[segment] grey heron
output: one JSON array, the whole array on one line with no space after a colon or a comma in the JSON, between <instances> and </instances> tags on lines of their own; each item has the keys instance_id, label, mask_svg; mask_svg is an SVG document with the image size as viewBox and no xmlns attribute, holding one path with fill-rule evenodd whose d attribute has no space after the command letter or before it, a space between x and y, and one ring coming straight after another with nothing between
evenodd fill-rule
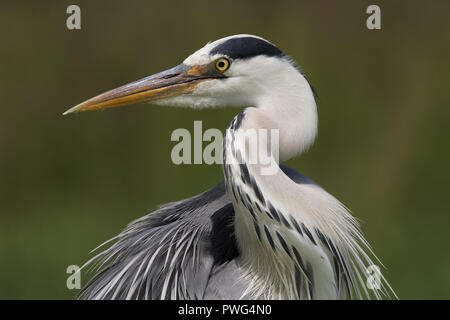
<instances>
[{"instance_id":1,"label":"grey heron","mask_svg":"<svg viewBox=\"0 0 450 320\"><path fill-rule=\"evenodd\" d=\"M178 66L120 87L94 97L68 110L63 114L125 105L145 101L160 105L200 108L228 107L246 107L232 121L224 139L223 158L224 181L201 194L187 199L163 205L157 210L131 223L117 236L110 240L113 244L88 261L87 265L94 265L97 272L78 296L87 299L315 299L384 298L395 294L384 277L380 275L379 290L369 291L366 285L366 268L378 261L361 233L358 222L340 202L317 184L299 172L280 163L296 156L311 146L317 133L318 117L313 90L305 77L292 60L272 43L260 37L242 34L228 37L209 43L188 57ZM266 139L262 147L269 150L269 163L275 165L276 170L270 174L262 174L263 165L257 161L250 164L248 140L237 133L249 129L276 129L278 133L277 146Z\"/></svg>"}]
</instances>

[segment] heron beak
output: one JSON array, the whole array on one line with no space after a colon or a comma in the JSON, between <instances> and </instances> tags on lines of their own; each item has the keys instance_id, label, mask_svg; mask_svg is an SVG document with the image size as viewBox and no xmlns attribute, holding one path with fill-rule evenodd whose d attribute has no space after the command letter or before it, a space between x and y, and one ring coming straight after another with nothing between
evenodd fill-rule
<instances>
[{"instance_id":1,"label":"heron beak","mask_svg":"<svg viewBox=\"0 0 450 320\"><path fill-rule=\"evenodd\" d=\"M62 114L65 115L71 113L128 105L146 101L152 101L192 93L196 86L201 82L206 80L221 77L206 65L187 66L183 63L173 68L133 82L103 93L69 109Z\"/></svg>"}]
</instances>

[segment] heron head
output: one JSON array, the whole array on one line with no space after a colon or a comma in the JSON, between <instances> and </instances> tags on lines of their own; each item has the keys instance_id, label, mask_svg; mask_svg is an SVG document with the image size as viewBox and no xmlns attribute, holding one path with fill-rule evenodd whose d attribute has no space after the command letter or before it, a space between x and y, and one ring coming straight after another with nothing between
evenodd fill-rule
<instances>
[{"instance_id":1,"label":"heron head","mask_svg":"<svg viewBox=\"0 0 450 320\"><path fill-rule=\"evenodd\" d=\"M235 35L209 43L185 59L183 63L173 68L127 84L94 97L68 110L63 114L127 105L142 102L151 102L155 104L191 107L195 108L237 106L235 107L258 106L272 97L282 97L293 92L300 94L303 87L310 91L309 84L292 62L284 53L271 43L259 37L248 35Z\"/></svg>"}]
</instances>

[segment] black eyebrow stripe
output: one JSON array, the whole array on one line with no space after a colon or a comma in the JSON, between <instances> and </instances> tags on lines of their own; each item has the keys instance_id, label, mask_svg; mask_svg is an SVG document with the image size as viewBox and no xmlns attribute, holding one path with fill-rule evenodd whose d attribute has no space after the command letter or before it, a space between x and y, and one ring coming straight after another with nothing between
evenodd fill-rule
<instances>
[{"instance_id":1,"label":"black eyebrow stripe","mask_svg":"<svg viewBox=\"0 0 450 320\"><path fill-rule=\"evenodd\" d=\"M262 39L257 38L253 37L238 37L229 39L213 48L210 52L211 55L217 54L221 54L231 58L232 59L245 59L261 55L272 57L274 56L279 57L284 57L285 55L282 51L272 44Z\"/></svg>"}]
</instances>

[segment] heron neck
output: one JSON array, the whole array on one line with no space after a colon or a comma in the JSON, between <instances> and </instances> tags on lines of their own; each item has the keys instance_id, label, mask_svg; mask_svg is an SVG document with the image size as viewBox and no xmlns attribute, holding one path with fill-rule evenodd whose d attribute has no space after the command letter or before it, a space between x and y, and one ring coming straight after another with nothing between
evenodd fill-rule
<instances>
[{"instance_id":1,"label":"heron neck","mask_svg":"<svg viewBox=\"0 0 450 320\"><path fill-rule=\"evenodd\" d=\"M224 162L223 166L227 192L231 199L235 210L235 219L234 223L237 243L250 277L256 281L252 289L257 292L259 287L265 287L257 283L271 282L272 293L254 292L255 296L270 298L298 298L298 292L288 284L293 282L286 275L292 275L293 262L290 257L274 249L284 241L282 229L290 224L279 210L283 202L280 186L286 186L289 190L289 184L293 182L281 171L276 154L277 143L273 136L277 131L269 131L278 128L280 137L280 159L283 160L290 155L283 148L295 146L300 149L302 144L294 145L281 141L288 138L284 132L288 128L279 126L267 116L267 111L254 108L248 108L234 118L227 132L224 144ZM256 134L257 140L252 140L253 134L245 134L252 131ZM267 154L259 157L264 149L268 150ZM256 159L251 157L256 151L258 155Z\"/></svg>"}]
</instances>

